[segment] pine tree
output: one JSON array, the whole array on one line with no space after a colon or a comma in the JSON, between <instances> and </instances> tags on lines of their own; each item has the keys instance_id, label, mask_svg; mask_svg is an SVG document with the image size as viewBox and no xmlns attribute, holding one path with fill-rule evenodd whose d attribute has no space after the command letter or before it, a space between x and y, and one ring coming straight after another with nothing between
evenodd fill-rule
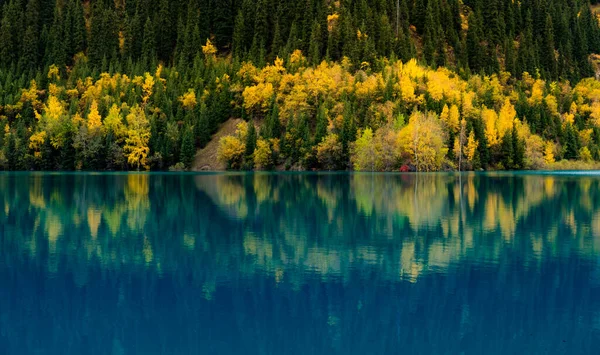
<instances>
[{"instance_id":1,"label":"pine tree","mask_svg":"<svg viewBox=\"0 0 600 355\"><path fill-rule=\"evenodd\" d=\"M195 148L193 132L193 127L188 126L184 130L181 146L181 161L187 169L191 168L192 164L194 160L195 152Z\"/></svg>"},{"instance_id":2,"label":"pine tree","mask_svg":"<svg viewBox=\"0 0 600 355\"><path fill-rule=\"evenodd\" d=\"M160 0L156 26L156 41L156 47L158 51L158 57L163 61L168 61L171 57L173 49L172 45L174 38L172 31L174 27L171 21L171 15L170 11L169 0ZM146 29L144 31L146 34Z\"/></svg>"},{"instance_id":3,"label":"pine tree","mask_svg":"<svg viewBox=\"0 0 600 355\"><path fill-rule=\"evenodd\" d=\"M279 138L281 134L281 125L279 115L279 107L274 96L271 105L271 112L267 115L265 123L261 132L262 136L267 139L274 138Z\"/></svg>"},{"instance_id":4,"label":"pine tree","mask_svg":"<svg viewBox=\"0 0 600 355\"><path fill-rule=\"evenodd\" d=\"M541 53L540 60L541 58L541 64L550 79L555 79L557 76L557 65L555 57L555 51L554 36L552 20L549 13L546 18L544 29L544 35L542 36Z\"/></svg>"},{"instance_id":5,"label":"pine tree","mask_svg":"<svg viewBox=\"0 0 600 355\"><path fill-rule=\"evenodd\" d=\"M481 28L479 19L480 15L475 14L471 14L469 18L469 28L467 34L466 40L468 64L470 69L474 72L478 72L484 68L484 49L481 43L483 33Z\"/></svg>"},{"instance_id":6,"label":"pine tree","mask_svg":"<svg viewBox=\"0 0 600 355\"><path fill-rule=\"evenodd\" d=\"M441 40L438 38L438 34L436 30L438 27L435 22L434 17L433 11L428 11L426 17L424 32L423 40L424 46L423 52L424 58L428 64L433 65L435 61L435 51L438 45L437 42ZM433 0L429 0L430 6L433 2Z\"/></svg>"},{"instance_id":7,"label":"pine tree","mask_svg":"<svg viewBox=\"0 0 600 355\"><path fill-rule=\"evenodd\" d=\"M232 38L232 50L235 57L240 58L244 57L246 50L245 36L246 30L245 23L245 19L242 11L238 11L236 18L234 30Z\"/></svg>"},{"instance_id":8,"label":"pine tree","mask_svg":"<svg viewBox=\"0 0 600 355\"><path fill-rule=\"evenodd\" d=\"M321 56L321 47L322 49L321 40L321 27L319 23L315 20L313 26L310 40L309 55L309 60L311 64L316 65L320 62Z\"/></svg>"},{"instance_id":9,"label":"pine tree","mask_svg":"<svg viewBox=\"0 0 600 355\"><path fill-rule=\"evenodd\" d=\"M149 17L145 21L144 30L142 48L142 60L146 63L151 63L156 57L156 41L154 31L154 27Z\"/></svg>"},{"instance_id":10,"label":"pine tree","mask_svg":"<svg viewBox=\"0 0 600 355\"><path fill-rule=\"evenodd\" d=\"M317 110L316 125L315 132L313 140L313 145L318 145L323 139L327 135L327 131L328 121L324 105L320 105L318 111Z\"/></svg>"}]
</instances>

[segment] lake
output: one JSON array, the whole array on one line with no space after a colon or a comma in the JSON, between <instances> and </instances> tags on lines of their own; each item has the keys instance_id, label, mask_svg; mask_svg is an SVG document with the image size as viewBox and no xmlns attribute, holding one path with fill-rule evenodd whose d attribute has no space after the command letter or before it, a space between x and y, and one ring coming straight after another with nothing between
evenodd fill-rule
<instances>
[{"instance_id":1,"label":"lake","mask_svg":"<svg viewBox=\"0 0 600 355\"><path fill-rule=\"evenodd\" d=\"M80 174L0 173L0 349L3 354L489 354L597 354L600 347L600 176L593 173L536 174L530 173L448 174L403 175L399 174Z\"/></svg>"}]
</instances>

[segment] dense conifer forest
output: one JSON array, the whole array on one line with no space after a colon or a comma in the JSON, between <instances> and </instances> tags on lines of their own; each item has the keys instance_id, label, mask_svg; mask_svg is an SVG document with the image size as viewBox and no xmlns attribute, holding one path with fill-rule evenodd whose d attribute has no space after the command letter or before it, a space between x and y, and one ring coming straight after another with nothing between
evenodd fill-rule
<instances>
[{"instance_id":1,"label":"dense conifer forest","mask_svg":"<svg viewBox=\"0 0 600 355\"><path fill-rule=\"evenodd\" d=\"M342 169L388 171L402 169L425 171L448 169L533 169L570 167L574 160L591 167L600 159L600 83L596 80L600 49L600 29L596 1L578 0L169 0L0 0L0 170L176 170L192 168L197 150L203 148L223 123L232 118L243 118L236 132L220 139L217 158L230 169Z\"/></svg>"}]
</instances>

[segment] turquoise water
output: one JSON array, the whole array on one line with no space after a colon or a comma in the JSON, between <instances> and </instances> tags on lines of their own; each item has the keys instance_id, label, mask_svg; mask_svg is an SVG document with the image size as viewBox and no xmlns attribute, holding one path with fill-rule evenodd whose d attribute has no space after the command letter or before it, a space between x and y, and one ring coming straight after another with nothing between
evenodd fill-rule
<instances>
[{"instance_id":1,"label":"turquoise water","mask_svg":"<svg viewBox=\"0 0 600 355\"><path fill-rule=\"evenodd\" d=\"M554 354L598 354L600 347L600 174L490 174L486 175L286 174L21 174L0 175L0 354Z\"/></svg>"}]
</instances>

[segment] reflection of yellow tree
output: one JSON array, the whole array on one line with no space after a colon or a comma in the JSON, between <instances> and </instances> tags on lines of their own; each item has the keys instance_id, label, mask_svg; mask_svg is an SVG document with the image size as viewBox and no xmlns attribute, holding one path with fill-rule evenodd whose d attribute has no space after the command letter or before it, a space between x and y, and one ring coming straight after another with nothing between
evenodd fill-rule
<instances>
[{"instance_id":1,"label":"reflection of yellow tree","mask_svg":"<svg viewBox=\"0 0 600 355\"><path fill-rule=\"evenodd\" d=\"M124 190L125 198L128 207L127 210L127 224L131 231L139 231L144 228L150 207L150 202L148 196L149 188L148 175L144 174L132 174L127 176L127 184Z\"/></svg>"},{"instance_id":2,"label":"reflection of yellow tree","mask_svg":"<svg viewBox=\"0 0 600 355\"><path fill-rule=\"evenodd\" d=\"M52 259L47 268L54 272L65 257L70 267L100 261L103 268L120 268L135 265L161 272L177 270L183 255L198 263L214 262L209 276L202 279L206 297L213 297L218 278L237 270L244 275L267 273L279 282L288 282L298 289L305 281L305 270L323 277L349 278L351 270L362 270L355 265L369 265L377 268L384 279L418 281L422 274L445 270L466 259L499 262L508 249L517 248L527 262L535 267L545 256L576 252L585 257L594 257L600 249L600 213L594 203L600 190L600 182L590 177L577 178L577 184L571 184L572 179L555 176L491 176L483 178L476 175L394 175L374 174L324 175L308 178L301 175L196 175L197 185L227 216L217 221L233 231L227 243L220 243L207 225L186 227L165 246L163 238L157 238L156 229L159 223L176 223L202 218L201 211L183 212L170 216L161 211L161 222L156 221L157 206L149 200L154 193L151 175L138 174L123 177L124 184L115 184L112 199L96 199L93 188L75 193L76 203L54 184L46 185L47 180L31 176L25 189L14 191L0 178L0 201L8 205L0 219L6 226L8 213L32 214L31 229L14 244L35 256L39 245L48 245L50 254L65 256ZM555 213L542 228L528 228L528 222ZM249 217L250 206L252 219L268 221L263 227L232 221ZM186 202L181 195L170 192L168 206L183 206ZM75 276L78 285L86 282L86 269L83 265ZM302 208L318 209L315 217L306 217ZM70 233L70 228L77 228L76 218L81 225L76 233ZM15 201L25 198L25 209ZM500 184L512 184L510 191ZM199 232L192 228L207 228ZM209 252L210 259L202 259Z\"/></svg>"}]
</instances>

